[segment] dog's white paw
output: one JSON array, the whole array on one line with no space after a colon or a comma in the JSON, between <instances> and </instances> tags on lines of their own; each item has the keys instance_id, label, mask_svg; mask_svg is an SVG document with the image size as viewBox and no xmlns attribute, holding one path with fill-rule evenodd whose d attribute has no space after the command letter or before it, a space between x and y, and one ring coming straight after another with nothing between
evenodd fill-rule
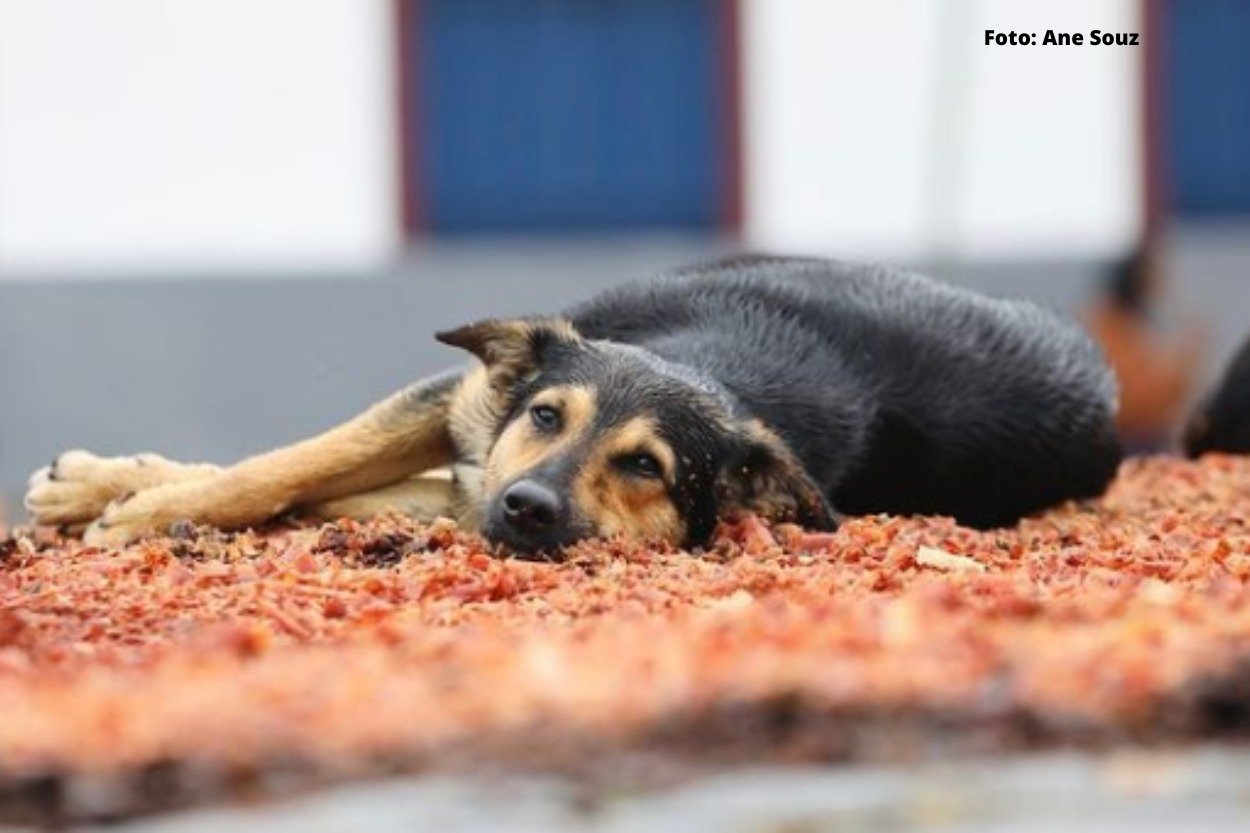
<instances>
[{"instance_id":1,"label":"dog's white paw","mask_svg":"<svg viewBox=\"0 0 1250 833\"><path fill-rule=\"evenodd\" d=\"M30 478L24 504L32 519L38 524L68 526L85 524L99 517L110 503L144 486L147 480L145 469L166 464L165 459L153 454L142 454L124 457L103 458L82 450L72 450L59 455L51 465L38 470Z\"/></svg>"},{"instance_id":2,"label":"dog's white paw","mask_svg":"<svg viewBox=\"0 0 1250 833\"><path fill-rule=\"evenodd\" d=\"M186 519L183 496L196 487L194 483L173 483L152 487L114 500L107 505L97 519L88 526L82 535L85 544L102 547L123 545L148 535L167 533L173 522Z\"/></svg>"}]
</instances>

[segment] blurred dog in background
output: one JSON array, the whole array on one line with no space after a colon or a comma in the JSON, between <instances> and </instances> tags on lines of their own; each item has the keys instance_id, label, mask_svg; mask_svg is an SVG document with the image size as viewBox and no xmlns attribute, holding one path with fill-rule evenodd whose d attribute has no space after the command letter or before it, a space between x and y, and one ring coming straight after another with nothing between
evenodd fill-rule
<instances>
[{"instance_id":1,"label":"blurred dog in background","mask_svg":"<svg viewBox=\"0 0 1250 833\"><path fill-rule=\"evenodd\" d=\"M1207 396L1189 420L1184 437L1184 449L1189 456L1196 457L1207 452L1221 452L1237 454L1250 454L1250 339L1247 339L1212 392Z\"/></svg>"}]
</instances>

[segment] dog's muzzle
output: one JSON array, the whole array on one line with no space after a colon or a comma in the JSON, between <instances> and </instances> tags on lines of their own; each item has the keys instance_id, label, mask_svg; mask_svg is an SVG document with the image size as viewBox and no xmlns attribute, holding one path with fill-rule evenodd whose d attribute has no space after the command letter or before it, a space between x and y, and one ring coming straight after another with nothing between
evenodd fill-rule
<instances>
[{"instance_id":1,"label":"dog's muzzle","mask_svg":"<svg viewBox=\"0 0 1250 833\"><path fill-rule=\"evenodd\" d=\"M484 531L487 537L521 553L548 552L580 538L572 528L568 503L558 491L542 482L532 478L523 478L507 486L497 498Z\"/></svg>"}]
</instances>

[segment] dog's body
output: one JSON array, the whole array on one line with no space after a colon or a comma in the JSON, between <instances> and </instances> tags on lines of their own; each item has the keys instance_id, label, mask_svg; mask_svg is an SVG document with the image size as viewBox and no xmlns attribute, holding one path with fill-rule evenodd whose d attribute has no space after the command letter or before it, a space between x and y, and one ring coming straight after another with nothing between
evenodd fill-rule
<instances>
[{"instance_id":1,"label":"dog's body","mask_svg":"<svg viewBox=\"0 0 1250 833\"><path fill-rule=\"evenodd\" d=\"M1208 452L1219 452L1235 454L1250 454L1250 339L1246 340L1211 393L1204 399L1191 417L1185 430L1184 443L1186 453L1193 458Z\"/></svg>"},{"instance_id":2,"label":"dog's body","mask_svg":"<svg viewBox=\"0 0 1250 833\"><path fill-rule=\"evenodd\" d=\"M106 459L73 451L34 477L27 503L37 521L91 525L87 540L124 541L182 518L234 527L258 523L295 506L327 515L368 514L389 505L422 516L449 514L520 551L548 550L585 536L626 532L697 546L708 538L718 516L743 509L824 528L834 525L834 511L948 514L975 526L1001 525L1061 500L1098 495L1113 475L1120 457L1114 434L1115 387L1098 351L1077 328L1027 303L993 300L904 273L819 260L737 257L603 294L560 317L481 322L439 336L478 355L482 365L421 382L323 436L225 468L176 464L153 456ZM450 466L451 479L425 476L431 469Z\"/></svg>"}]
</instances>

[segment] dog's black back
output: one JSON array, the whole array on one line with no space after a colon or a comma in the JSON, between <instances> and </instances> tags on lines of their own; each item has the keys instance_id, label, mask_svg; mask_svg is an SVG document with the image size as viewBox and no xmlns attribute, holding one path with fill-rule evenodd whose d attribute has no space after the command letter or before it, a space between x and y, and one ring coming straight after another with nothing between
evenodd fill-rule
<instances>
[{"instance_id":1,"label":"dog's black back","mask_svg":"<svg viewBox=\"0 0 1250 833\"><path fill-rule=\"evenodd\" d=\"M1248 339L1227 369L1212 393L1203 401L1192 416L1186 429L1184 440L1186 453L1192 457L1214 451L1238 454L1250 454L1250 339Z\"/></svg>"},{"instance_id":2,"label":"dog's black back","mask_svg":"<svg viewBox=\"0 0 1250 833\"><path fill-rule=\"evenodd\" d=\"M1002 525L1061 500L1099 495L1114 474L1121 455L1113 427L1116 393L1113 378L1095 346L1077 327L1029 303L992 299L899 271L821 260L752 257L716 262L602 295L568 313L576 327L587 337L637 345L719 381L741 404L785 440L840 511L853 514L882 512L944 514L976 526Z\"/></svg>"}]
</instances>

